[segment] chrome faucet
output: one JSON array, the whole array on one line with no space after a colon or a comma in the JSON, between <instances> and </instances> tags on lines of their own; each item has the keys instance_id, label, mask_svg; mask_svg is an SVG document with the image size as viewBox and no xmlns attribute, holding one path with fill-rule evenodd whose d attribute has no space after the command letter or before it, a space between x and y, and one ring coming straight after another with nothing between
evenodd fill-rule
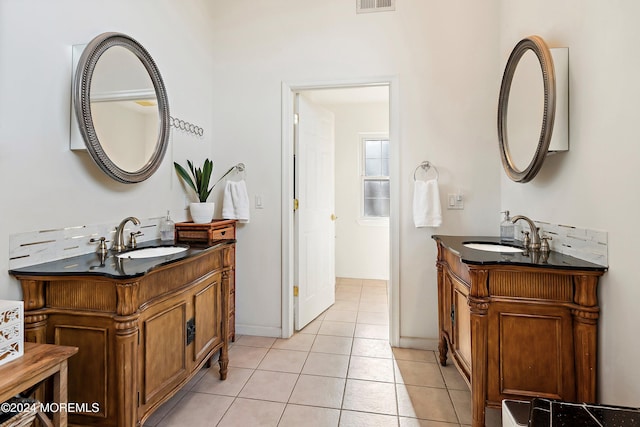
<instances>
[{"instance_id":1,"label":"chrome faucet","mask_svg":"<svg viewBox=\"0 0 640 427\"><path fill-rule=\"evenodd\" d=\"M515 224L519 220L525 220L529 224L530 228L530 242L528 248L530 251L535 252L539 251L541 245L540 238L537 227L533 221L527 217L522 215L519 215L512 217L511 221Z\"/></svg>"},{"instance_id":2,"label":"chrome faucet","mask_svg":"<svg viewBox=\"0 0 640 427\"><path fill-rule=\"evenodd\" d=\"M122 220L116 229L116 231L113 244L112 249L117 252L121 252L126 249L126 245L124 241L124 232L125 224L129 221L136 225L140 225L140 221L135 217L130 216Z\"/></svg>"}]
</instances>

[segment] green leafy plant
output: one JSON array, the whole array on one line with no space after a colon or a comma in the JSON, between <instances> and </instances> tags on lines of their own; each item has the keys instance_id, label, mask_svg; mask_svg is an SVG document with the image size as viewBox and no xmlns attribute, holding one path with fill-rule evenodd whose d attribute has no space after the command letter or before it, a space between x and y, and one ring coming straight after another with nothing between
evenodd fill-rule
<instances>
[{"instance_id":1,"label":"green leafy plant","mask_svg":"<svg viewBox=\"0 0 640 427\"><path fill-rule=\"evenodd\" d=\"M185 183L195 191L198 197L200 202L206 202L215 184L209 188L210 181L213 170L213 162L207 158L204 163L202 168L194 168L193 163L189 160L187 160L187 164L191 173L191 177L186 169L174 161L174 166L178 174L185 182Z\"/></svg>"}]
</instances>

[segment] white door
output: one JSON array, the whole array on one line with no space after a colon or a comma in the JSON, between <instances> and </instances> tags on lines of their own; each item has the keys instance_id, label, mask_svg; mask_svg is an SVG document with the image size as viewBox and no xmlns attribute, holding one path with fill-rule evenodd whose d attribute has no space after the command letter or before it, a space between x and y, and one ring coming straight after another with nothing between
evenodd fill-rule
<instances>
[{"instance_id":1,"label":"white door","mask_svg":"<svg viewBox=\"0 0 640 427\"><path fill-rule=\"evenodd\" d=\"M334 173L334 120L333 113L312 103L302 94L296 94L296 109L298 116L295 139L295 196L298 201L298 208L294 214L295 232L295 283L298 287L298 295L294 300L294 330L300 330L335 302L335 258Z\"/></svg>"}]
</instances>

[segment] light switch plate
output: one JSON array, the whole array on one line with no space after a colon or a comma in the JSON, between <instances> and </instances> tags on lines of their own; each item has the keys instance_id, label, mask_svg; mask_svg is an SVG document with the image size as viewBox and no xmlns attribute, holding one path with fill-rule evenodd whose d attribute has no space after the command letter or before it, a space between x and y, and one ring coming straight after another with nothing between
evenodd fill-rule
<instances>
[{"instance_id":1,"label":"light switch plate","mask_svg":"<svg viewBox=\"0 0 640 427\"><path fill-rule=\"evenodd\" d=\"M450 193L447 198L447 209L452 210L460 210L464 209L464 202L463 198L460 194L456 194Z\"/></svg>"}]
</instances>

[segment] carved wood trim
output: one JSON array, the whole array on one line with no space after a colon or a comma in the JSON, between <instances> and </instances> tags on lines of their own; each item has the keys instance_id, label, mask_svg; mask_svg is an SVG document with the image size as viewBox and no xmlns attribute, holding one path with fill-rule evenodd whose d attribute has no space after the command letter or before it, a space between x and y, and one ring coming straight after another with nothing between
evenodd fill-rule
<instances>
[{"instance_id":1,"label":"carved wood trim","mask_svg":"<svg viewBox=\"0 0 640 427\"><path fill-rule=\"evenodd\" d=\"M52 281L47 282L47 306L53 308L83 309L110 312L114 312L116 308L116 293L112 283L93 280L86 278L79 280L75 279Z\"/></svg>"},{"instance_id":2,"label":"carved wood trim","mask_svg":"<svg viewBox=\"0 0 640 427\"><path fill-rule=\"evenodd\" d=\"M116 284L116 292L117 298L116 313L120 316L125 316L133 314L138 310L139 302L139 282L132 282L130 283L120 283Z\"/></svg>"},{"instance_id":3,"label":"carved wood trim","mask_svg":"<svg viewBox=\"0 0 640 427\"><path fill-rule=\"evenodd\" d=\"M490 274L489 282L490 292L492 296L498 296L539 299L571 302L573 299L573 289L571 276L559 275L551 273L506 271L492 270Z\"/></svg>"},{"instance_id":4,"label":"carved wood trim","mask_svg":"<svg viewBox=\"0 0 640 427\"><path fill-rule=\"evenodd\" d=\"M24 308L25 312L42 308L45 306L45 302L44 283L38 280L22 279L21 284L23 294Z\"/></svg>"},{"instance_id":5,"label":"carved wood trim","mask_svg":"<svg viewBox=\"0 0 640 427\"><path fill-rule=\"evenodd\" d=\"M471 279L470 286L470 296L482 298L485 298L489 296L489 285L488 287L489 269L478 269L474 268L469 270L470 279Z\"/></svg>"}]
</instances>

